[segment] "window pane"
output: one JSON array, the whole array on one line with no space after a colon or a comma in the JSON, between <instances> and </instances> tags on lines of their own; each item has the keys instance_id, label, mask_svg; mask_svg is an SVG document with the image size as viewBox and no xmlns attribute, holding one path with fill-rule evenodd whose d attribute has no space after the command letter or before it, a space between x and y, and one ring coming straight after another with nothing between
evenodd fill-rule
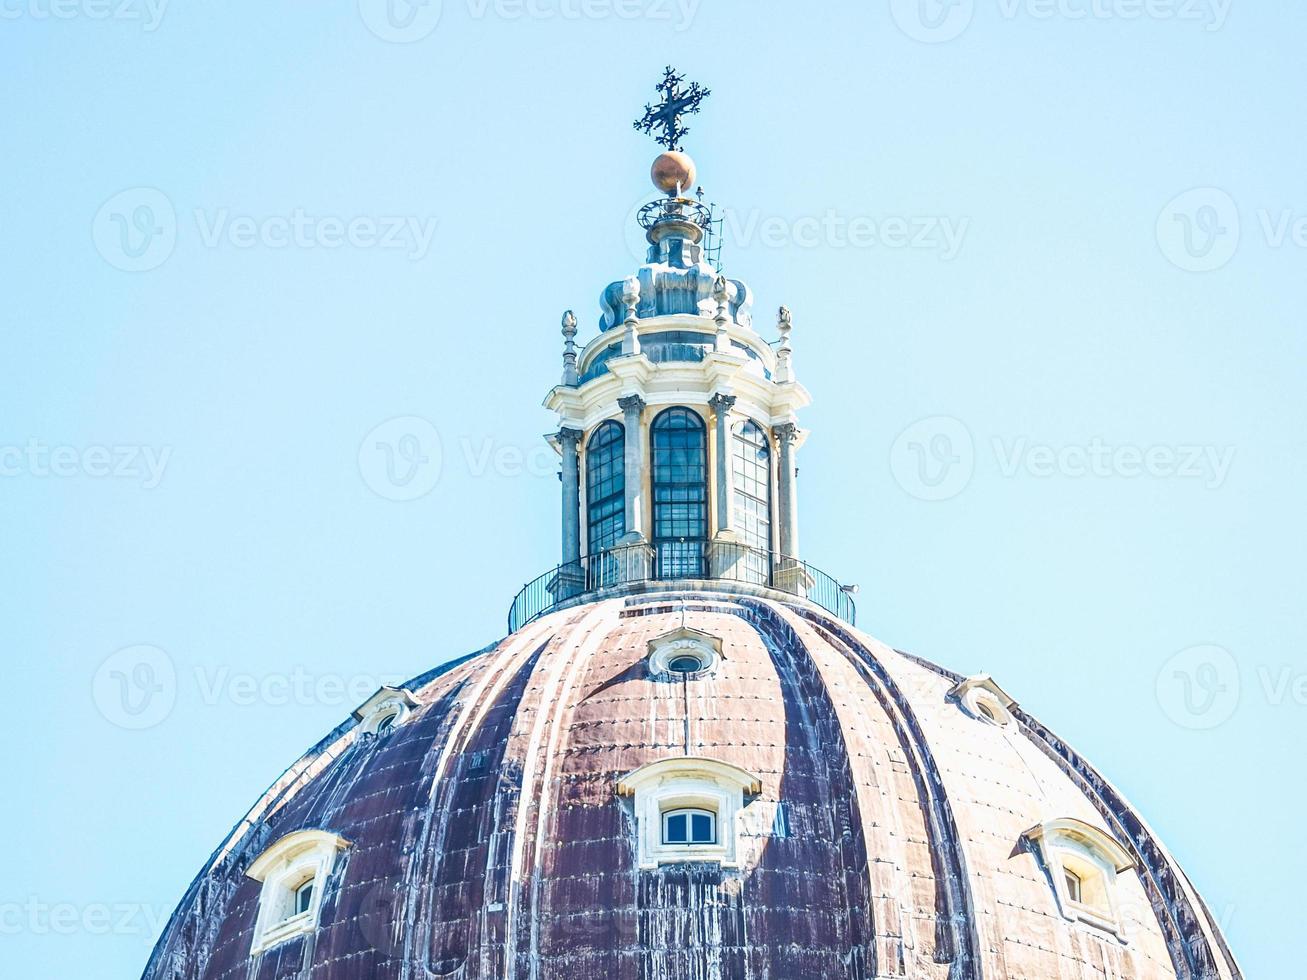
<instances>
[{"instance_id":1,"label":"window pane","mask_svg":"<svg viewBox=\"0 0 1307 980\"><path fill-rule=\"evenodd\" d=\"M686 843L688 839L686 826L687 818L684 813L667 816L666 821L666 843Z\"/></svg>"},{"instance_id":2,"label":"window pane","mask_svg":"<svg viewBox=\"0 0 1307 980\"><path fill-rule=\"evenodd\" d=\"M743 579L757 584L768 584L770 570L771 532L770 446L766 435L760 426L747 420L734 435L732 456L733 498L735 528L744 544L755 551L748 554L742 564Z\"/></svg>"},{"instance_id":3,"label":"window pane","mask_svg":"<svg viewBox=\"0 0 1307 980\"><path fill-rule=\"evenodd\" d=\"M1073 901L1078 902L1082 902L1082 883L1080 878L1073 872L1066 870L1065 875L1068 894L1069 898Z\"/></svg>"},{"instance_id":4,"label":"window pane","mask_svg":"<svg viewBox=\"0 0 1307 980\"><path fill-rule=\"evenodd\" d=\"M310 908L313 889L311 881L300 887L296 893L296 912L299 913L307 912Z\"/></svg>"},{"instance_id":5,"label":"window pane","mask_svg":"<svg viewBox=\"0 0 1307 980\"><path fill-rule=\"evenodd\" d=\"M692 814L692 838L695 843L712 843L714 839L712 817L706 814Z\"/></svg>"}]
</instances>

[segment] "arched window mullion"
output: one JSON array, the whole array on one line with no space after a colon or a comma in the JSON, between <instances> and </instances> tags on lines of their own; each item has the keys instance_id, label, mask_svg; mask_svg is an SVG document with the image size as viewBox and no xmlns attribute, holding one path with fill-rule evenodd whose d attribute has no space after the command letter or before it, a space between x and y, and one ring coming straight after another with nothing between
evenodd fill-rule
<instances>
[{"instance_id":1,"label":"arched window mullion","mask_svg":"<svg viewBox=\"0 0 1307 980\"><path fill-rule=\"evenodd\" d=\"M621 423L610 420L598 426L591 435L586 448L586 470L587 534L588 554L594 556L610 550L625 533L625 479L624 464L625 434Z\"/></svg>"}]
</instances>

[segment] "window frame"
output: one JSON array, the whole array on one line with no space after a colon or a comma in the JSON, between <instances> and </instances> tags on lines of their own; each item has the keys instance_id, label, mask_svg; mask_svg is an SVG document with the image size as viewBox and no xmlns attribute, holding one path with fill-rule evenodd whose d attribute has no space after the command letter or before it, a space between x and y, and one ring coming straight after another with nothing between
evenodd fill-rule
<instances>
[{"instance_id":1,"label":"window frame","mask_svg":"<svg viewBox=\"0 0 1307 980\"><path fill-rule=\"evenodd\" d=\"M649 454L651 501L650 542L654 550L654 579L707 578L707 545L709 540L710 486L708 467L708 425L702 414L687 406L678 405L665 408L651 422L649 432Z\"/></svg>"},{"instance_id":2,"label":"window frame","mask_svg":"<svg viewBox=\"0 0 1307 980\"><path fill-rule=\"evenodd\" d=\"M661 811L662 829L662 846L715 846L718 841L718 819L716 810L701 806L672 806ZM681 841L672 840L669 829L670 820L679 817L686 817L686 839ZM694 817L708 817L710 832L708 839L702 841L696 837L694 830Z\"/></svg>"}]
</instances>

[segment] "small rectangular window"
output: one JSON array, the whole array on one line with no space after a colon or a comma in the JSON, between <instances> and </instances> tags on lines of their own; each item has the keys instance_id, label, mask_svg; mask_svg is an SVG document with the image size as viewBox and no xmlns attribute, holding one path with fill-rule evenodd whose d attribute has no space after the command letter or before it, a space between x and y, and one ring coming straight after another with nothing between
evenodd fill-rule
<instances>
[{"instance_id":1,"label":"small rectangular window","mask_svg":"<svg viewBox=\"0 0 1307 980\"><path fill-rule=\"evenodd\" d=\"M312 879L299 887L295 894L295 914L307 913L311 907L314 882Z\"/></svg>"}]
</instances>

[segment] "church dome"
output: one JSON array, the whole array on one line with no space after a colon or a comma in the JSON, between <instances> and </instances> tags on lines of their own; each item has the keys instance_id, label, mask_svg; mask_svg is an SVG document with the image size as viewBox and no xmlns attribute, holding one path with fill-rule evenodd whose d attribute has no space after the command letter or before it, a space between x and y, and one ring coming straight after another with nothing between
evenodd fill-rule
<instances>
[{"instance_id":1,"label":"church dome","mask_svg":"<svg viewBox=\"0 0 1307 980\"><path fill-rule=\"evenodd\" d=\"M879 643L811 603L785 596L724 591L651 590L584 603L540 617L492 648L408 683L406 717L376 733L352 718L292 766L241 822L188 892L145 974L151 980L245 977L566 977L572 980L659 977L1235 977L1239 975L1202 900L1144 822L1101 775L986 678L966 679ZM343 843L323 882L315 930L265 950L258 970L249 966L266 886L249 869L281 841L311 828ZM658 855L660 828L644 826L668 786L670 806L707 812L718 819L714 847ZM1065 893L1069 872L1082 878L1078 900ZM687 653L697 661L683 674L674 659ZM732 805L713 815L719 791Z\"/></svg>"},{"instance_id":2,"label":"church dome","mask_svg":"<svg viewBox=\"0 0 1307 980\"><path fill-rule=\"evenodd\" d=\"M526 585L512 603L505 640L374 695L286 771L242 819L192 883L155 949L144 980L518 980L706 980L718 978L1242 980L1212 914L1148 825L1105 778L986 675L965 677L886 646L856 628L855 591L800 557L797 455L806 437L797 416L811 398L794 373L791 311L780 306L772 342L755 330L748 287L723 275L706 241L713 209L682 197L679 181L671 196L642 211L651 251L640 270L603 290L600 332L578 351L576 314L563 314L563 373L544 402L558 417L561 561ZM708 93L669 70L638 129L664 128L659 143L676 153L685 115Z\"/></svg>"}]
</instances>

